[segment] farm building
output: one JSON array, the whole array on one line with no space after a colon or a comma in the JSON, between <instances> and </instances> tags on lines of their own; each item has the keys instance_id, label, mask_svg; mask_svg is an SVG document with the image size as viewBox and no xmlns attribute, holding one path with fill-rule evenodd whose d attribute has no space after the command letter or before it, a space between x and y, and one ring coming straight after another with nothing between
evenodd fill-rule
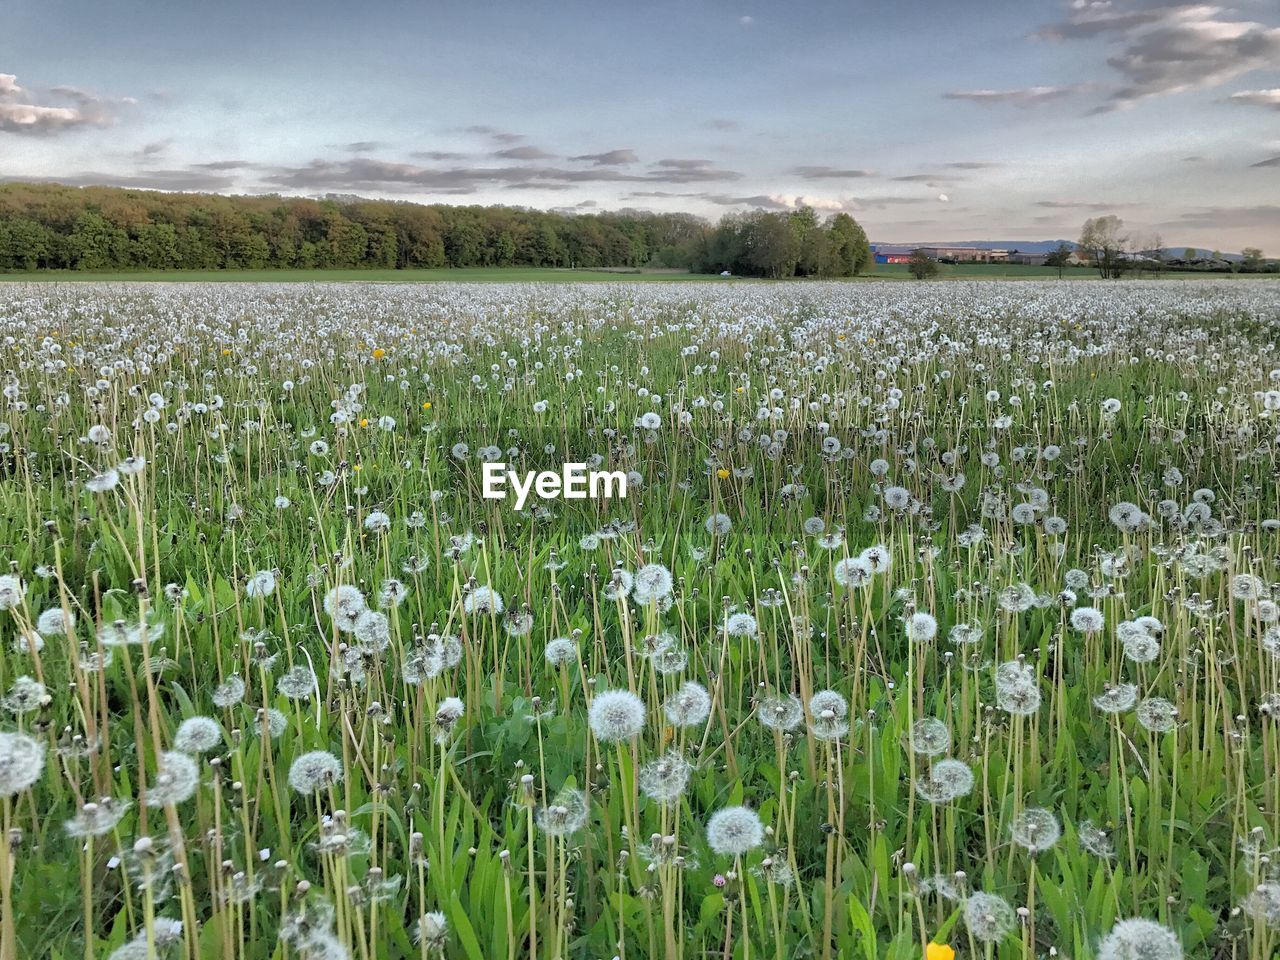
<instances>
[{"instance_id":1,"label":"farm building","mask_svg":"<svg viewBox=\"0 0 1280 960\"><path fill-rule=\"evenodd\" d=\"M1009 258L1009 251L1001 249L987 249L967 247L954 247L930 246L920 248L927 255L933 259L943 262L966 263L988 263L1007 262Z\"/></svg>"},{"instance_id":2,"label":"farm building","mask_svg":"<svg viewBox=\"0 0 1280 960\"><path fill-rule=\"evenodd\" d=\"M879 243L872 243L872 249L876 264L904 264L909 263L914 247L903 245Z\"/></svg>"}]
</instances>

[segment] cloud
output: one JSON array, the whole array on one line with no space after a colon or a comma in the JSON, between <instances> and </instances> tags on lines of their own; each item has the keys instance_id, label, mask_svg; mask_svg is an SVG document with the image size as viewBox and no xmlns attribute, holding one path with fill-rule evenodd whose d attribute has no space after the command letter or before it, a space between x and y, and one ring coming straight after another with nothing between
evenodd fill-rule
<instances>
[{"instance_id":1,"label":"cloud","mask_svg":"<svg viewBox=\"0 0 1280 960\"><path fill-rule=\"evenodd\" d=\"M808 206L819 212L838 212L851 209L850 202L838 199L803 195L775 194L740 195L710 192L677 192L654 190L627 193L624 199L666 199L699 200L720 206L741 206L772 211L789 211Z\"/></svg>"},{"instance_id":2,"label":"cloud","mask_svg":"<svg viewBox=\"0 0 1280 960\"><path fill-rule=\"evenodd\" d=\"M1122 204L1076 200L1045 200L1036 202L1035 206L1042 208L1069 210L1108 211L1128 204Z\"/></svg>"},{"instance_id":3,"label":"cloud","mask_svg":"<svg viewBox=\"0 0 1280 960\"><path fill-rule=\"evenodd\" d=\"M365 153L377 150L384 145L378 141L362 140L352 142L342 145L341 149L354 153Z\"/></svg>"},{"instance_id":4,"label":"cloud","mask_svg":"<svg viewBox=\"0 0 1280 960\"><path fill-rule=\"evenodd\" d=\"M1072 13L1067 20L1042 28L1037 34L1040 38L1054 40L1087 39L1108 34L1121 33L1156 23L1168 13L1168 5L1159 3L1137 6L1118 6L1110 0L1098 2L1080 2L1076 0L1070 4ZM1174 3L1178 8L1188 4Z\"/></svg>"},{"instance_id":5,"label":"cloud","mask_svg":"<svg viewBox=\"0 0 1280 960\"><path fill-rule=\"evenodd\" d=\"M1109 104L1099 111L1125 107L1149 97L1216 87L1250 71L1273 68L1280 56L1280 28L1244 19L1226 7L1200 2L1148 2L1116 0L1108 3L1074 3L1068 19L1040 30L1040 37L1057 40L1102 38L1116 45L1117 50L1106 63L1121 76L1121 84L1109 94Z\"/></svg>"},{"instance_id":6,"label":"cloud","mask_svg":"<svg viewBox=\"0 0 1280 960\"><path fill-rule=\"evenodd\" d=\"M1251 168L1259 168L1280 167L1280 156L1276 156L1251 164Z\"/></svg>"},{"instance_id":7,"label":"cloud","mask_svg":"<svg viewBox=\"0 0 1280 960\"><path fill-rule=\"evenodd\" d=\"M138 155L143 158L149 158L165 152L172 144L172 138L166 138L166 139L150 142L146 144L138 151Z\"/></svg>"},{"instance_id":8,"label":"cloud","mask_svg":"<svg viewBox=\"0 0 1280 960\"><path fill-rule=\"evenodd\" d=\"M909 183L916 182L924 183L928 184L935 181L946 180L954 180L959 179L956 175L952 175L936 173L922 173L918 174L898 176L891 179L895 182L905 182Z\"/></svg>"},{"instance_id":9,"label":"cloud","mask_svg":"<svg viewBox=\"0 0 1280 960\"><path fill-rule=\"evenodd\" d=\"M723 118L717 118L711 120L706 123L706 127L710 129L727 132L740 130L740 125L737 121Z\"/></svg>"},{"instance_id":10,"label":"cloud","mask_svg":"<svg viewBox=\"0 0 1280 960\"><path fill-rule=\"evenodd\" d=\"M1237 207L1213 206L1200 208L1182 214L1176 219L1159 225L1165 227L1246 228L1280 229L1280 204Z\"/></svg>"},{"instance_id":11,"label":"cloud","mask_svg":"<svg viewBox=\"0 0 1280 960\"><path fill-rule=\"evenodd\" d=\"M464 159L467 155L459 152L443 151L416 151L409 154L411 158L435 161L448 161Z\"/></svg>"},{"instance_id":12,"label":"cloud","mask_svg":"<svg viewBox=\"0 0 1280 960\"><path fill-rule=\"evenodd\" d=\"M134 103L128 98L113 102L74 87L58 86L50 89L49 94L52 99L70 102L59 104L37 103L38 97L18 84L16 74L0 74L0 133L5 132L30 135L46 135L89 127L105 127L115 122L114 108L117 103Z\"/></svg>"},{"instance_id":13,"label":"cloud","mask_svg":"<svg viewBox=\"0 0 1280 960\"><path fill-rule=\"evenodd\" d=\"M487 187L521 190L553 190L576 184L619 183L680 184L737 180L742 174L716 167L709 161L666 161L645 172L634 173L606 166L593 166L586 169L531 165L457 166L425 166L357 157L337 160L316 159L302 166L277 168L265 177L268 183L287 188L312 191L352 192L362 190L374 191L410 188L424 192L465 194Z\"/></svg>"},{"instance_id":14,"label":"cloud","mask_svg":"<svg viewBox=\"0 0 1280 960\"><path fill-rule=\"evenodd\" d=\"M996 168L1001 165L994 162L970 161L964 161L962 162L953 162L945 164L945 166L952 169L967 170L976 170Z\"/></svg>"},{"instance_id":15,"label":"cloud","mask_svg":"<svg viewBox=\"0 0 1280 960\"><path fill-rule=\"evenodd\" d=\"M1280 110L1280 88L1241 91L1233 94L1228 98L1232 103L1269 107Z\"/></svg>"},{"instance_id":16,"label":"cloud","mask_svg":"<svg viewBox=\"0 0 1280 960\"><path fill-rule=\"evenodd\" d=\"M531 145L524 145L497 151L492 154L495 158L518 160L532 160L551 159L556 156Z\"/></svg>"},{"instance_id":17,"label":"cloud","mask_svg":"<svg viewBox=\"0 0 1280 960\"><path fill-rule=\"evenodd\" d=\"M616 149L600 153L572 156L567 159L576 162L589 162L596 166L614 166L630 164L639 161L637 156L632 149Z\"/></svg>"},{"instance_id":18,"label":"cloud","mask_svg":"<svg viewBox=\"0 0 1280 960\"><path fill-rule=\"evenodd\" d=\"M1022 108L1029 108L1039 106L1066 98L1079 92L1080 88L1072 86L1034 86L1023 88L996 90L992 89L980 89L953 91L942 94L944 99L963 100L985 105L1011 105Z\"/></svg>"},{"instance_id":19,"label":"cloud","mask_svg":"<svg viewBox=\"0 0 1280 960\"><path fill-rule=\"evenodd\" d=\"M796 167L790 173L808 180L865 178L875 176L876 172L872 170L856 168L840 168L822 165Z\"/></svg>"},{"instance_id":20,"label":"cloud","mask_svg":"<svg viewBox=\"0 0 1280 960\"><path fill-rule=\"evenodd\" d=\"M247 168L252 165L247 161L243 160L222 160L193 164L192 168L213 171L224 171Z\"/></svg>"},{"instance_id":21,"label":"cloud","mask_svg":"<svg viewBox=\"0 0 1280 960\"><path fill-rule=\"evenodd\" d=\"M235 177L204 169L187 168L147 170L128 175L102 172L86 171L57 176L13 177L8 178L27 182L49 182L72 186L103 186L133 189L192 192L223 192L231 189L235 183Z\"/></svg>"},{"instance_id":22,"label":"cloud","mask_svg":"<svg viewBox=\"0 0 1280 960\"><path fill-rule=\"evenodd\" d=\"M739 18L739 24L745 27L751 27L755 22L755 18L749 15L744 15Z\"/></svg>"},{"instance_id":23,"label":"cloud","mask_svg":"<svg viewBox=\"0 0 1280 960\"><path fill-rule=\"evenodd\" d=\"M712 166L712 161L701 159L663 159L658 161L655 165L659 167L690 171L707 168Z\"/></svg>"},{"instance_id":24,"label":"cloud","mask_svg":"<svg viewBox=\"0 0 1280 960\"><path fill-rule=\"evenodd\" d=\"M860 210L881 208L900 205L911 205L932 202L936 198L924 196L891 196L865 197L857 198L850 201L851 209Z\"/></svg>"},{"instance_id":25,"label":"cloud","mask_svg":"<svg viewBox=\"0 0 1280 960\"><path fill-rule=\"evenodd\" d=\"M515 143L525 139L524 135L502 130L488 125L472 125L464 128L464 132L487 137L499 143Z\"/></svg>"}]
</instances>

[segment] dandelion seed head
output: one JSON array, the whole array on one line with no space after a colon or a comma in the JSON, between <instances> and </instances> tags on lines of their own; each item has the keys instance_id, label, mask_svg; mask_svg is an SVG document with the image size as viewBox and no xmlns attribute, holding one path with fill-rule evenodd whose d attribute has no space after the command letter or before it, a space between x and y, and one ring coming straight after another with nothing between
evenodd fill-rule
<instances>
[{"instance_id":1,"label":"dandelion seed head","mask_svg":"<svg viewBox=\"0 0 1280 960\"><path fill-rule=\"evenodd\" d=\"M763 824L755 811L743 806L731 806L717 811L709 819L707 825L707 842L712 851L719 855L740 856L761 845L764 838Z\"/></svg>"},{"instance_id":2,"label":"dandelion seed head","mask_svg":"<svg viewBox=\"0 0 1280 960\"><path fill-rule=\"evenodd\" d=\"M639 697L627 690L616 689L601 691L595 695L588 712L588 722L594 735L602 742L612 742L632 739L642 731L645 724L646 710L643 702Z\"/></svg>"}]
</instances>

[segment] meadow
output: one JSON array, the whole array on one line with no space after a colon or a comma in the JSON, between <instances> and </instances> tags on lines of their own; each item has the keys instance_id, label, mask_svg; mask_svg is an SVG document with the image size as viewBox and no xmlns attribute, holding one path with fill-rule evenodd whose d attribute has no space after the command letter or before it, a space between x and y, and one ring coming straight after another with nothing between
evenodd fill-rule
<instances>
[{"instance_id":1,"label":"meadow","mask_svg":"<svg viewBox=\"0 0 1280 960\"><path fill-rule=\"evenodd\" d=\"M14 284L0 285L0 707L0 957L62 960L666 958L1269 960L1280 948L1280 286L1264 281L1004 284L955 278L944 283ZM501 460L525 470L575 461L628 474L626 499L513 503L481 497L482 463Z\"/></svg>"}]
</instances>

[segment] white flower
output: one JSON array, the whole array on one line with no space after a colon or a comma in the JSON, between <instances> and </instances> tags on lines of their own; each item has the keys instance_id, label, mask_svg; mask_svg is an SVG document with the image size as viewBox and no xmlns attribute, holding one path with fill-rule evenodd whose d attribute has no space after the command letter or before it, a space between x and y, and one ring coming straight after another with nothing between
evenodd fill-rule
<instances>
[{"instance_id":1,"label":"white flower","mask_svg":"<svg viewBox=\"0 0 1280 960\"><path fill-rule=\"evenodd\" d=\"M646 721L646 711L644 703L639 697L627 690L618 689L599 692L594 697L588 712L588 722L597 739L603 742L619 741L632 739L642 731Z\"/></svg>"},{"instance_id":2,"label":"white flower","mask_svg":"<svg viewBox=\"0 0 1280 960\"><path fill-rule=\"evenodd\" d=\"M761 845L764 838L763 824L756 812L744 806L733 806L718 810L707 822L707 842L713 852L723 855L740 856Z\"/></svg>"}]
</instances>

